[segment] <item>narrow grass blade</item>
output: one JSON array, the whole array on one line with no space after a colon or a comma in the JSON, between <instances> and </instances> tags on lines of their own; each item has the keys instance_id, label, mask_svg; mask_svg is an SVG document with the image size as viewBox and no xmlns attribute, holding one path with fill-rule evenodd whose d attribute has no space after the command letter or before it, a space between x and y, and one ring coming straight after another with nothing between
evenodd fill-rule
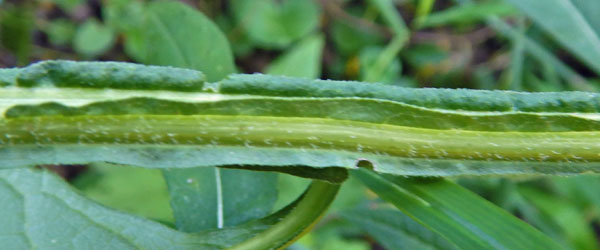
<instances>
[{"instance_id":1,"label":"narrow grass blade","mask_svg":"<svg viewBox=\"0 0 600 250\"><path fill-rule=\"evenodd\" d=\"M350 173L362 181L368 187L376 193L383 199L393 204L403 212L430 229L436 232L461 249L561 249L552 240L527 224L482 198L461 187L446 180L438 179L413 179L402 177L382 176L365 169L360 169Z\"/></svg>"}]
</instances>

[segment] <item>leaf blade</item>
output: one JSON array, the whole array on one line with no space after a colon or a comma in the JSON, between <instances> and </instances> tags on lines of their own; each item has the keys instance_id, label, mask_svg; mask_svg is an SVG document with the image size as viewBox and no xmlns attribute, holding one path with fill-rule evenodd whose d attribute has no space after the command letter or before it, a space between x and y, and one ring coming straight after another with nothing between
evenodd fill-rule
<instances>
[{"instance_id":1,"label":"leaf blade","mask_svg":"<svg viewBox=\"0 0 600 250\"><path fill-rule=\"evenodd\" d=\"M105 69L109 63L75 63L58 61L40 63L24 69L3 71L11 87L0 89L0 109L5 114L1 121L3 162L11 167L55 162L60 159L66 163L115 160L109 154L131 153L131 157L123 157L119 163L148 167L193 167L214 165L309 166L314 168L335 167L352 167L362 160L372 163L378 172L405 175L441 175L534 173L539 174L571 174L599 170L594 140L600 128L598 94L582 92L544 93L404 88L386 85L355 82L312 80L286 77L257 75L235 75L216 83L199 83L202 91L189 93L181 86L188 86L188 76L168 74L182 69L159 68L122 64L140 70L130 74L104 74L99 82L89 81L87 85L56 85L70 75L81 78L80 69L94 68ZM173 90L155 89L152 84L137 80L147 78L159 83L163 78ZM63 65L58 73L45 74L32 68L44 69L49 65ZM189 159L175 160L179 154L188 157L204 157L205 161L195 162ZM120 83L130 89L108 89L111 85ZM40 158L22 157L25 153L45 156ZM252 154L269 157L267 162ZM127 83L129 76L140 78Z\"/></svg>"},{"instance_id":2,"label":"leaf blade","mask_svg":"<svg viewBox=\"0 0 600 250\"><path fill-rule=\"evenodd\" d=\"M3 199L7 199L6 192L11 192L21 197L21 204L28 204L27 209L23 206L6 209L0 218L4 221L25 216L29 222L38 222L34 224L19 223L15 224L6 224L5 230L12 231L17 235L23 235L23 241L28 242L29 247L47 248L56 247L68 247L72 244L78 246L85 246L91 242L86 242L86 237L98 239L99 247L126 249L164 249L170 246L176 246L186 249L194 240L163 225L133 216L109 210L102 206L93 203L73 192L70 187L57 177L47 172L41 172L27 169L0 171L0 191ZM65 223L61 220L55 220L68 215L70 223ZM149 231L162 239L159 240L149 236ZM18 204L20 199L15 199L11 201ZM19 248L16 240L17 244L7 246ZM202 246L202 243L196 242L196 246ZM208 244L203 247L212 248Z\"/></svg>"},{"instance_id":3,"label":"leaf blade","mask_svg":"<svg viewBox=\"0 0 600 250\"><path fill-rule=\"evenodd\" d=\"M535 1L523 1L507 0L512 4L524 12L538 24L554 37L562 45L573 53L577 57L584 62L597 73L600 73L600 62L596 59L600 58L600 37L591 25L589 21L571 1L565 0L555 0L543 2ZM555 19L556 16L561 16L561 19Z\"/></svg>"},{"instance_id":4,"label":"leaf blade","mask_svg":"<svg viewBox=\"0 0 600 250\"><path fill-rule=\"evenodd\" d=\"M351 173L384 199L390 202L417 221L431 229L463 249L528 249L541 247L545 249L561 249L551 239L499 208L455 184L442 180L423 180L403 179L395 177L381 177L367 170L360 169Z\"/></svg>"},{"instance_id":5,"label":"leaf blade","mask_svg":"<svg viewBox=\"0 0 600 250\"><path fill-rule=\"evenodd\" d=\"M168 184L172 205L176 218L176 225L179 230L186 232L196 232L208 229L235 226L256 218L261 218L269 213L275 201L277 191L272 188L276 179L272 173L257 173L248 171L214 168L205 168L199 169L192 168L174 171L173 169L164 171L164 175ZM240 207L243 203L244 208Z\"/></svg>"},{"instance_id":6,"label":"leaf blade","mask_svg":"<svg viewBox=\"0 0 600 250\"><path fill-rule=\"evenodd\" d=\"M203 15L179 2L165 1L157 1L149 4L146 9L147 17L144 26L145 50L144 62L150 64L165 65L189 68L200 69L206 73L208 81L216 81L235 71L232 53L226 38L216 25ZM198 31L190 34L186 29L180 29L181 25L186 25L189 29Z\"/></svg>"},{"instance_id":7,"label":"leaf blade","mask_svg":"<svg viewBox=\"0 0 600 250\"><path fill-rule=\"evenodd\" d=\"M296 77L303 77L312 79L319 78L321 71L321 56L323 48L325 44L324 36L320 34L311 36L310 36L301 41L272 62L268 67L265 72L272 75L282 75Z\"/></svg>"},{"instance_id":8,"label":"leaf blade","mask_svg":"<svg viewBox=\"0 0 600 250\"><path fill-rule=\"evenodd\" d=\"M186 233L174 230L159 223L113 210L93 202L80 195L68 184L53 173L31 169L13 169L9 170L0 170L0 201L9 201L0 203L3 212L0 218L3 226L0 230L0 237L5 247L12 249L35 248L63 248L86 249L97 247L101 249L202 249L214 250L226 248L245 241L263 232L272 226L284 221L301 205L309 208L301 209L305 213L319 214L323 211L310 210L311 205L319 204L326 207L334 197L337 185L333 184L320 183L316 189L308 189L311 195L302 196L288 206L265 218L251 221L239 226L215 230L210 230L199 233ZM322 199L315 203L314 199L320 197L320 191L327 191L329 199ZM294 229L302 230L306 228L299 224ZM312 202L305 201L305 196L311 196ZM277 239L286 242L290 238L279 238ZM313 222L305 219L303 223Z\"/></svg>"},{"instance_id":9,"label":"leaf blade","mask_svg":"<svg viewBox=\"0 0 600 250\"><path fill-rule=\"evenodd\" d=\"M359 226L375 239L383 246L387 249L456 249L455 246L425 227L419 224L406 215L396 210L384 208L371 209L363 208L353 209L340 212L339 214L343 219L351 222Z\"/></svg>"}]
</instances>

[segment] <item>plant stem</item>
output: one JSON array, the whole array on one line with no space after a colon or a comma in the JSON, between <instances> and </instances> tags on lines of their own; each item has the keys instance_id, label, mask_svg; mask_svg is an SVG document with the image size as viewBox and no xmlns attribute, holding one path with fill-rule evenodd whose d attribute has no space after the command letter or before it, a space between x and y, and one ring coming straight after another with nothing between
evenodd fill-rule
<instances>
[{"instance_id":1,"label":"plant stem","mask_svg":"<svg viewBox=\"0 0 600 250\"><path fill-rule=\"evenodd\" d=\"M313 181L302 199L298 204L295 209L282 220L265 231L246 241L229 248L231 250L239 250L278 249L283 249L298 239L312 228L319 220L334 199L339 189L340 185L316 180Z\"/></svg>"}]
</instances>

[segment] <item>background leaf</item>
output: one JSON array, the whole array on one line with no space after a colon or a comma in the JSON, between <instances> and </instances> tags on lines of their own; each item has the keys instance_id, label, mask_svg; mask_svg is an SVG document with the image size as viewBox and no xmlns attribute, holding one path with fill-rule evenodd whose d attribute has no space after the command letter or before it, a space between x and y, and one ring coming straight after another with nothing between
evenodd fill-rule
<instances>
[{"instance_id":1,"label":"background leaf","mask_svg":"<svg viewBox=\"0 0 600 250\"><path fill-rule=\"evenodd\" d=\"M386 249L457 249L445 239L416 222L411 218L396 210L384 208L374 209L376 208L359 208L340 212L339 216L345 220L350 222L356 225L365 231Z\"/></svg>"},{"instance_id":2,"label":"background leaf","mask_svg":"<svg viewBox=\"0 0 600 250\"><path fill-rule=\"evenodd\" d=\"M152 219L169 225L173 225L174 221L172 209L169 205L169 195L165 181L160 170L147 169L125 166L118 166L100 163L88 165L89 169L75 179L72 184L81 191L89 198L104 205L126 212ZM153 194L149 198L148 194Z\"/></svg>"},{"instance_id":3,"label":"background leaf","mask_svg":"<svg viewBox=\"0 0 600 250\"><path fill-rule=\"evenodd\" d=\"M307 198L308 202L301 198L287 207L266 218L249 222L241 226L190 234L174 230L164 225L110 209L95 203L80 195L68 184L52 173L31 169L21 169L19 170L0 170L0 208L3 212L0 221L3 225L0 229L0 239L6 249L26 249L30 248L51 249L168 249L205 249L209 250L226 248L244 241L270 228L294 213L317 215L322 212L322 208L311 210L310 205L326 206L333 198L337 189L335 185L320 183L313 189L309 189L303 197ZM327 191L326 197L319 196ZM302 209L296 209L301 206L306 206ZM326 198L317 202L318 198ZM305 221L301 219L295 223ZM287 241L290 239L277 239Z\"/></svg>"},{"instance_id":4,"label":"background leaf","mask_svg":"<svg viewBox=\"0 0 600 250\"><path fill-rule=\"evenodd\" d=\"M115 37L113 31L108 27L102 24L95 20L88 20L83 24L79 27L74 37L74 47L77 52L87 57L94 57L105 52L113 45Z\"/></svg>"},{"instance_id":5,"label":"background leaf","mask_svg":"<svg viewBox=\"0 0 600 250\"><path fill-rule=\"evenodd\" d=\"M53 3L57 5L62 9L65 11L70 12L74 12L76 8L82 5L84 1L85 0L41 0L41 2L49 3Z\"/></svg>"},{"instance_id":6,"label":"background leaf","mask_svg":"<svg viewBox=\"0 0 600 250\"><path fill-rule=\"evenodd\" d=\"M174 211L176 225L179 230L186 232L197 232L208 229L219 228L238 225L253 219L263 217L270 213L277 197L276 183L277 179L276 173L269 173L229 169L211 168L171 170L163 171L171 196L171 203Z\"/></svg>"},{"instance_id":7,"label":"background leaf","mask_svg":"<svg viewBox=\"0 0 600 250\"><path fill-rule=\"evenodd\" d=\"M119 0L107 0L102 11L102 16L105 21L106 25L122 34L124 39L123 48L125 53L137 61L144 62L146 54L146 41L144 40L145 30L144 24L145 22L145 5L142 1Z\"/></svg>"},{"instance_id":8,"label":"background leaf","mask_svg":"<svg viewBox=\"0 0 600 250\"><path fill-rule=\"evenodd\" d=\"M0 221L3 225L0 229L0 237L6 249L27 249L31 248L50 249L95 249L165 249L173 247L184 249L196 249L200 247L210 249L212 246L155 222L142 219L138 217L114 211L90 201L74 192L68 184L53 174L29 169L0 171L0 206L3 212Z\"/></svg>"},{"instance_id":9,"label":"background leaf","mask_svg":"<svg viewBox=\"0 0 600 250\"><path fill-rule=\"evenodd\" d=\"M400 66L395 59L410 37L410 33L399 13L395 10L395 6L393 2L389 0L372 0L371 2L380 13L385 21L390 27L394 34L394 36L385 48L382 49L376 59L372 60L372 63L364 64L368 66L363 68L364 74L362 74L361 80L369 82L377 82L385 80L390 81L389 77L399 76L400 70L393 71L400 67Z\"/></svg>"},{"instance_id":10,"label":"background leaf","mask_svg":"<svg viewBox=\"0 0 600 250\"><path fill-rule=\"evenodd\" d=\"M203 71L207 76L208 81L218 81L234 71L233 57L228 42L216 25L199 12L190 8L179 2L167 1L159 1L150 3L146 10L146 21L144 25L144 32L145 50L144 63L197 69Z\"/></svg>"},{"instance_id":11,"label":"background leaf","mask_svg":"<svg viewBox=\"0 0 600 250\"><path fill-rule=\"evenodd\" d=\"M14 6L9 3L7 4L3 4L0 9L0 41L2 46L15 54L19 65L25 65L31 52L34 24L32 20L33 15L32 11L28 5L22 6Z\"/></svg>"},{"instance_id":12,"label":"background leaf","mask_svg":"<svg viewBox=\"0 0 600 250\"><path fill-rule=\"evenodd\" d=\"M590 206L597 211L598 216L600 216L600 198L595 191L600 189L600 176L596 175L584 175L582 176L576 176L567 178L565 177L558 177L554 178L553 184L557 187L558 191L567 196L574 198L574 200L579 202L582 206ZM596 218L600 220L600 217Z\"/></svg>"},{"instance_id":13,"label":"background leaf","mask_svg":"<svg viewBox=\"0 0 600 250\"><path fill-rule=\"evenodd\" d=\"M266 70L265 74L280 75L309 78L314 79L319 77L321 73L321 57L325 41L323 34L313 35L305 38L278 58L272 62Z\"/></svg>"},{"instance_id":14,"label":"background leaf","mask_svg":"<svg viewBox=\"0 0 600 250\"><path fill-rule=\"evenodd\" d=\"M332 25L331 30L332 41L336 47L339 52L345 55L349 55L354 54L366 47L370 45L376 45L382 43L383 39L383 35L376 32L377 31L366 29L367 28L353 26L350 24L339 21L335 21Z\"/></svg>"},{"instance_id":15,"label":"background leaf","mask_svg":"<svg viewBox=\"0 0 600 250\"><path fill-rule=\"evenodd\" d=\"M58 46L65 46L71 43L76 32L76 24L71 22L67 19L58 19L51 22L45 30L49 38L51 43Z\"/></svg>"},{"instance_id":16,"label":"background leaf","mask_svg":"<svg viewBox=\"0 0 600 250\"><path fill-rule=\"evenodd\" d=\"M589 12L599 8L597 1L577 1L575 5L571 0L552 0L543 2L532 0L507 0L525 13L531 18L547 32L551 34L559 43L570 51L597 73L600 73L600 44L599 27L593 26L597 24L597 15ZM587 9L585 14L580 10Z\"/></svg>"},{"instance_id":17,"label":"background leaf","mask_svg":"<svg viewBox=\"0 0 600 250\"><path fill-rule=\"evenodd\" d=\"M425 17L415 19L416 27L421 29L431 27L454 24L465 24L484 21L491 16L497 16L501 17L517 15L518 11L513 6L503 1L487 1L483 2L472 2L447 9L430 14Z\"/></svg>"},{"instance_id":18,"label":"background leaf","mask_svg":"<svg viewBox=\"0 0 600 250\"><path fill-rule=\"evenodd\" d=\"M566 200L558 198L531 188L522 187L518 190L524 197L524 199L531 203L537 208L540 215L542 217L558 231L556 236L562 240L565 248L578 249L598 249L599 247L594 235L594 231L575 205Z\"/></svg>"},{"instance_id":19,"label":"background leaf","mask_svg":"<svg viewBox=\"0 0 600 250\"><path fill-rule=\"evenodd\" d=\"M402 177L393 177L389 176L383 177L364 169L360 169L356 171L352 171L352 175L357 177L368 187L376 193L383 199L393 204L403 212L430 229L436 232L461 249L530 249L534 248L553 249L561 249L551 239L520 220L489 202L461 187L448 181L439 179L409 179Z\"/></svg>"},{"instance_id":20,"label":"background leaf","mask_svg":"<svg viewBox=\"0 0 600 250\"><path fill-rule=\"evenodd\" d=\"M305 36L316 29L318 23L320 11L318 6L314 1L294 0L285 0L281 1L267 0L248 1L240 0L234 0L232 4L233 11L238 23L243 26L249 37L257 46L268 48L283 48L295 41Z\"/></svg>"}]
</instances>

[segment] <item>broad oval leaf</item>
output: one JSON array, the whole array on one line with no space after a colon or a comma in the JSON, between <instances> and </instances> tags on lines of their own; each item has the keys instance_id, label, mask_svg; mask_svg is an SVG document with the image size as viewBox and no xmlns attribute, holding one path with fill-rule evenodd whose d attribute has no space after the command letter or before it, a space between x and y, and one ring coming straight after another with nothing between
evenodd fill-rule
<instances>
[{"instance_id":1,"label":"broad oval leaf","mask_svg":"<svg viewBox=\"0 0 600 250\"><path fill-rule=\"evenodd\" d=\"M236 0L231 2L233 13L239 24L247 32L248 36L253 43L261 47L270 48L282 48L301 38L317 28L320 13L318 4L312 1L296 0L286 0L282 1L266 0L248 1L240 0Z\"/></svg>"},{"instance_id":2,"label":"broad oval leaf","mask_svg":"<svg viewBox=\"0 0 600 250\"><path fill-rule=\"evenodd\" d=\"M152 64L173 66L197 69L202 69L210 81L216 81L235 71L232 53L226 38L216 25L199 12L176 1L157 1L149 4L146 8L145 22L143 31L145 54L142 58L145 63ZM182 29L181 25L185 25L186 29Z\"/></svg>"},{"instance_id":3,"label":"broad oval leaf","mask_svg":"<svg viewBox=\"0 0 600 250\"><path fill-rule=\"evenodd\" d=\"M113 30L109 27L104 25L93 19L89 19L89 20L82 24L79 28L74 36L74 48L77 52L85 57L94 57L99 55L105 52L110 49L113 45L115 40L115 35Z\"/></svg>"}]
</instances>

